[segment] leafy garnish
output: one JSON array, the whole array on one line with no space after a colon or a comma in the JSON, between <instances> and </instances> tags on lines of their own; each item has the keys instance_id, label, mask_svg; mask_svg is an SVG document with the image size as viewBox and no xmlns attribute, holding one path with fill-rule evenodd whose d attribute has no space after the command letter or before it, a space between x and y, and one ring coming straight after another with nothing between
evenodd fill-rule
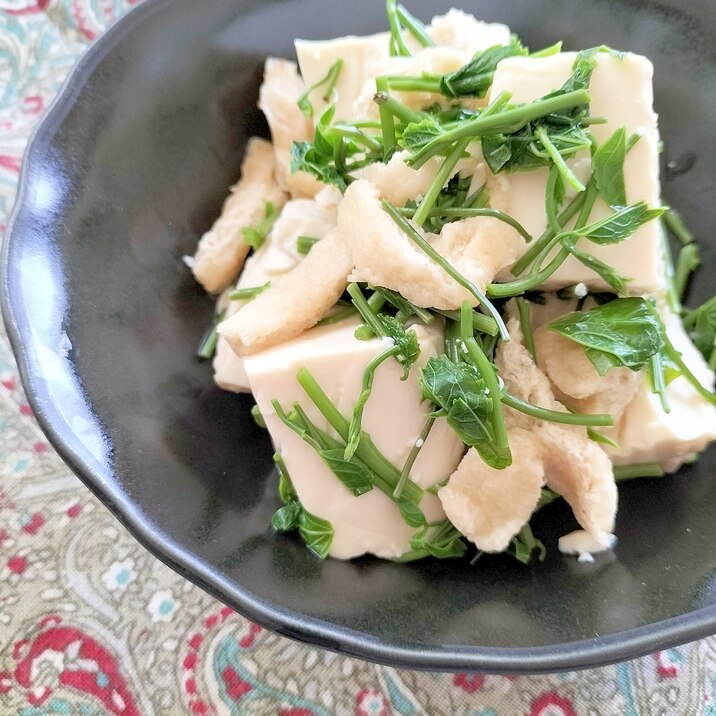
<instances>
[{"instance_id":1,"label":"leafy garnish","mask_svg":"<svg viewBox=\"0 0 716 716\"><path fill-rule=\"evenodd\" d=\"M627 148L625 127L620 127L604 142L598 147L592 158L592 166L598 190L605 202L611 206L625 206L627 202L624 174L624 163L626 156Z\"/></svg>"},{"instance_id":2,"label":"leafy garnish","mask_svg":"<svg viewBox=\"0 0 716 716\"><path fill-rule=\"evenodd\" d=\"M324 77L306 89L298 99L297 103L303 114L308 117L312 117L314 113L314 109L309 99L310 94L316 89L326 84L326 89L322 98L324 102L330 101L332 95L344 64L343 60L339 58L333 63Z\"/></svg>"},{"instance_id":3,"label":"leafy garnish","mask_svg":"<svg viewBox=\"0 0 716 716\"><path fill-rule=\"evenodd\" d=\"M300 535L311 552L321 559L324 559L328 555L334 534L334 530L331 523L310 513L302 508L298 521L298 530Z\"/></svg>"},{"instance_id":4,"label":"leafy garnish","mask_svg":"<svg viewBox=\"0 0 716 716\"><path fill-rule=\"evenodd\" d=\"M716 362L716 295L699 307L686 313L684 317L684 325L691 337L696 347L702 354L712 368Z\"/></svg>"},{"instance_id":5,"label":"leafy garnish","mask_svg":"<svg viewBox=\"0 0 716 716\"><path fill-rule=\"evenodd\" d=\"M441 76L439 85L440 91L445 97L455 98L465 95L469 96L484 97L491 86L498 63L505 58L515 56L526 56L529 51L514 37L508 45L496 45L476 54L471 61L459 69Z\"/></svg>"},{"instance_id":6,"label":"leafy garnish","mask_svg":"<svg viewBox=\"0 0 716 716\"><path fill-rule=\"evenodd\" d=\"M331 523L308 512L301 504L288 474L286 467L279 453L275 453L274 458L279 474L279 495L284 505L277 510L272 517L271 524L276 531L285 532L297 529L309 549L319 558L324 559L328 554L334 533Z\"/></svg>"},{"instance_id":7,"label":"leafy garnish","mask_svg":"<svg viewBox=\"0 0 716 716\"><path fill-rule=\"evenodd\" d=\"M624 276L609 265L592 255L577 249L573 241L563 238L561 241L563 247L578 260L597 274L619 295L625 295L627 292L627 285L632 279Z\"/></svg>"},{"instance_id":8,"label":"leafy garnish","mask_svg":"<svg viewBox=\"0 0 716 716\"><path fill-rule=\"evenodd\" d=\"M618 207L617 211L604 219L589 224L581 229L565 232L563 236L581 236L599 245L610 245L619 243L630 237L639 227L648 222L659 217L666 211L666 207L661 207L650 209L645 201L641 201L628 206Z\"/></svg>"},{"instance_id":9,"label":"leafy garnish","mask_svg":"<svg viewBox=\"0 0 716 716\"><path fill-rule=\"evenodd\" d=\"M240 230L243 236L243 241L257 251L263 244L274 223L280 214L280 209L276 208L272 202L266 201L264 208L264 218L254 226L244 227Z\"/></svg>"},{"instance_id":10,"label":"leafy garnish","mask_svg":"<svg viewBox=\"0 0 716 716\"><path fill-rule=\"evenodd\" d=\"M664 347L663 326L652 304L642 298L631 297L618 299L590 310L569 314L550 323L550 329L584 346L586 354L600 375L604 375L612 366L624 366L634 371L641 369L653 355L658 354Z\"/></svg>"},{"instance_id":11,"label":"leafy garnish","mask_svg":"<svg viewBox=\"0 0 716 716\"><path fill-rule=\"evenodd\" d=\"M445 416L447 421L464 444L475 447L483 460L488 464L499 469L504 466L504 456L495 447L495 433L493 425L493 398L488 392L486 383L477 368L473 364L462 362L456 363L450 360L447 355L443 354L436 357L430 357L421 372L420 380L422 395L438 406L438 412L434 415Z\"/></svg>"},{"instance_id":12,"label":"leafy garnish","mask_svg":"<svg viewBox=\"0 0 716 716\"><path fill-rule=\"evenodd\" d=\"M540 562L544 561L546 554L546 549L543 543L539 539L535 538L529 523L525 523L519 533L513 537L508 550L517 560L524 564L529 564L535 552Z\"/></svg>"}]
</instances>

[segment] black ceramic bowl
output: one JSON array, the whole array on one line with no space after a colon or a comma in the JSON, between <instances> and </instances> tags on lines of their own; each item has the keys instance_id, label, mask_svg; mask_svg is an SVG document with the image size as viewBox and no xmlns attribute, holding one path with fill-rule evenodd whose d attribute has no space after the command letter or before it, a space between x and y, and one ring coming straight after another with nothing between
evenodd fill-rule
<instances>
[{"instance_id":1,"label":"black ceramic bowl","mask_svg":"<svg viewBox=\"0 0 716 716\"><path fill-rule=\"evenodd\" d=\"M486 558L477 563L430 561L404 566L366 558L350 563L317 561L296 540L274 534L267 525L277 501L269 440L249 418L250 398L221 392L213 386L210 366L196 362L193 350L212 313L212 302L193 281L181 260L216 216L228 187L237 177L246 137L267 131L255 104L266 55L292 56L292 39L369 33L386 27L382 1L321 0L148 0L115 25L83 58L33 139L26 157L17 205L4 249L2 307L28 398L49 439L71 467L142 543L169 565L240 612L285 635L361 657L416 668L531 672L586 667L626 658L716 632L716 491L714 451L673 477L623 486L615 552L588 566L558 554L555 537L574 525L559 504L540 513L535 529L550 548L546 563L525 567L504 558ZM716 211L716 11L708 0L669 0L658 3L597 0L464 0L464 7L486 20L506 22L534 48L562 38L569 49L606 43L648 55L656 64L655 91L665 148L664 199L679 208L704 242L704 268L693 290L694 300L704 299L713 270ZM449 7L450 1L414 0L410 8L425 19Z\"/></svg>"}]
</instances>

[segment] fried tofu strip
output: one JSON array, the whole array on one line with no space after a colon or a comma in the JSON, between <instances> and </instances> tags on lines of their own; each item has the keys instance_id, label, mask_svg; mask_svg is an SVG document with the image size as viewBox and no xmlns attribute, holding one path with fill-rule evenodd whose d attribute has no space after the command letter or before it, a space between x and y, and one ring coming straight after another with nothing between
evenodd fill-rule
<instances>
[{"instance_id":1,"label":"fried tofu strip","mask_svg":"<svg viewBox=\"0 0 716 716\"><path fill-rule=\"evenodd\" d=\"M507 548L512 538L529 519L539 500L544 479L544 469L541 459L542 446L531 431L517 427L510 431L510 446L514 460L509 467L499 470L486 465L473 447L469 450L445 487L439 490L438 495L448 518L464 535L480 549L489 552L500 552Z\"/></svg>"},{"instance_id":2,"label":"fried tofu strip","mask_svg":"<svg viewBox=\"0 0 716 716\"><path fill-rule=\"evenodd\" d=\"M273 345L287 341L316 324L337 301L347 286L347 277L351 267L350 258L335 229L314 246L304 260L238 311L219 325L218 331L228 342L238 355L248 355Z\"/></svg>"},{"instance_id":3,"label":"fried tofu strip","mask_svg":"<svg viewBox=\"0 0 716 716\"><path fill-rule=\"evenodd\" d=\"M617 420L634 397L639 389L642 375L625 367L613 367L603 376L599 375L594 366L587 357L583 346L543 326L535 331L534 336L538 366L549 379L560 401L577 412L610 414Z\"/></svg>"},{"instance_id":4,"label":"fried tofu strip","mask_svg":"<svg viewBox=\"0 0 716 716\"><path fill-rule=\"evenodd\" d=\"M276 58L267 58L265 65L264 80L260 90L258 106L264 112L270 128L276 159L276 178L280 187L291 194L292 198L312 198L324 185L309 174L302 172L292 174L290 170L291 156L291 148L294 141L309 141L313 139L314 129L311 119L303 114L297 104L299 98L306 88L298 73L296 63Z\"/></svg>"},{"instance_id":5,"label":"fried tofu strip","mask_svg":"<svg viewBox=\"0 0 716 716\"><path fill-rule=\"evenodd\" d=\"M264 216L266 202L271 202L278 208L282 207L287 198L286 194L279 188L274 177L275 164L273 148L269 142L258 138L251 138L248 143L241 170L241 179L233 186L220 215L211 228L200 240L194 257L193 272L196 279L208 292L217 293L224 289L240 272L250 248L244 241L241 229L258 223Z\"/></svg>"},{"instance_id":6,"label":"fried tofu strip","mask_svg":"<svg viewBox=\"0 0 716 716\"><path fill-rule=\"evenodd\" d=\"M609 534L613 531L618 497L610 460L597 443L589 439L585 428L534 419L507 409L509 423L522 427L530 426L542 445L541 457L544 468L546 484L566 499L581 526L600 542L609 542ZM521 399L551 410L566 410L555 398L547 378L534 363L528 351L520 342L521 333L518 321L513 317L506 323L513 340L499 344L496 355L496 364L509 392Z\"/></svg>"},{"instance_id":7,"label":"fried tofu strip","mask_svg":"<svg viewBox=\"0 0 716 716\"><path fill-rule=\"evenodd\" d=\"M357 180L349 186L338 209L338 231L351 257L353 268L349 279L356 282L366 282L397 291L417 306L444 309L458 309L464 300L476 301L472 294L462 287L410 240L383 210L380 204L378 189L366 180ZM482 291L497 272L514 261L518 236L514 230L498 220L487 217L475 217L445 225L440 235L428 234L424 236L444 258Z\"/></svg>"}]
</instances>

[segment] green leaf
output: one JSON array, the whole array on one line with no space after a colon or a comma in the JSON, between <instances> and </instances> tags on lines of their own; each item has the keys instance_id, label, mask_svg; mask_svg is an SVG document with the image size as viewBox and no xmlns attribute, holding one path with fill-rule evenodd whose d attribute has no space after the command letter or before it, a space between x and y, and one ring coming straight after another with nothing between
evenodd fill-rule
<instances>
[{"instance_id":1,"label":"green leaf","mask_svg":"<svg viewBox=\"0 0 716 716\"><path fill-rule=\"evenodd\" d=\"M298 520L298 525L299 533L310 550L317 556L323 560L328 554L334 534L334 530L331 523L310 513L305 510L302 510Z\"/></svg>"},{"instance_id":2,"label":"green leaf","mask_svg":"<svg viewBox=\"0 0 716 716\"><path fill-rule=\"evenodd\" d=\"M243 241L257 251L263 244L274 223L280 214L280 209L277 209L271 201L266 201L264 209L264 216L262 220L254 226L242 228Z\"/></svg>"},{"instance_id":3,"label":"green leaf","mask_svg":"<svg viewBox=\"0 0 716 716\"><path fill-rule=\"evenodd\" d=\"M348 183L346 179L333 164L332 157L327 157L319 153L311 142L294 142L291 148L291 173L294 174L299 171L305 171L324 183L336 186L342 193L346 190Z\"/></svg>"},{"instance_id":4,"label":"green leaf","mask_svg":"<svg viewBox=\"0 0 716 716\"><path fill-rule=\"evenodd\" d=\"M400 495L402 496L395 501L398 507L401 515L408 526L417 528L426 525L427 523L424 513L416 503L405 495Z\"/></svg>"},{"instance_id":5,"label":"green leaf","mask_svg":"<svg viewBox=\"0 0 716 716\"><path fill-rule=\"evenodd\" d=\"M612 366L624 366L636 371L642 368L652 356L660 352L664 346L663 329L661 322L652 305L644 298L621 298L590 310L569 314L549 324L550 329L584 346L586 354L599 373L603 376Z\"/></svg>"},{"instance_id":6,"label":"green leaf","mask_svg":"<svg viewBox=\"0 0 716 716\"><path fill-rule=\"evenodd\" d=\"M534 537L530 526L527 523L516 536L512 540L510 546L510 551L516 559L524 564L528 564L531 560L535 551L540 562L544 561L546 554L546 549L543 543L538 539Z\"/></svg>"},{"instance_id":7,"label":"green leaf","mask_svg":"<svg viewBox=\"0 0 716 716\"><path fill-rule=\"evenodd\" d=\"M624 276L607 264L598 259L592 255L577 249L573 242L566 239L562 239L561 243L564 248L578 260L597 274L619 295L623 295L627 293L627 285L632 279Z\"/></svg>"},{"instance_id":8,"label":"green leaf","mask_svg":"<svg viewBox=\"0 0 716 716\"><path fill-rule=\"evenodd\" d=\"M403 147L412 151L417 151L434 139L442 135L443 131L433 119L427 118L419 122L412 122L408 124L403 131L402 136L401 143Z\"/></svg>"},{"instance_id":9,"label":"green leaf","mask_svg":"<svg viewBox=\"0 0 716 716\"><path fill-rule=\"evenodd\" d=\"M411 537L410 544L411 549L425 551L431 556L440 559L459 557L463 556L467 549L463 539L463 535L446 519L440 524L416 533Z\"/></svg>"},{"instance_id":10,"label":"green leaf","mask_svg":"<svg viewBox=\"0 0 716 716\"><path fill-rule=\"evenodd\" d=\"M455 98L461 96L469 96L484 97L491 86L498 63L505 58L515 56L524 56L529 53L515 37L509 45L504 46L496 45L476 54L471 61L457 70L443 75L440 81L440 92L447 97Z\"/></svg>"},{"instance_id":11,"label":"green leaf","mask_svg":"<svg viewBox=\"0 0 716 716\"><path fill-rule=\"evenodd\" d=\"M627 239L642 225L662 215L666 209L665 206L650 210L646 202L642 201L635 204L618 208L615 213L606 218L588 225L581 229L564 233L573 236L582 236L599 245L610 245L618 243Z\"/></svg>"},{"instance_id":12,"label":"green leaf","mask_svg":"<svg viewBox=\"0 0 716 716\"><path fill-rule=\"evenodd\" d=\"M716 295L697 308L687 314L685 323L689 331L691 337L696 347L708 362L716 350Z\"/></svg>"},{"instance_id":13,"label":"green leaf","mask_svg":"<svg viewBox=\"0 0 716 716\"><path fill-rule=\"evenodd\" d=\"M271 524L274 529L280 532L285 532L290 531L298 527L303 510L299 502L294 500L278 509L274 514L271 520Z\"/></svg>"},{"instance_id":14,"label":"green leaf","mask_svg":"<svg viewBox=\"0 0 716 716\"><path fill-rule=\"evenodd\" d=\"M396 357L403 367L404 371L402 380L407 379L410 369L420 355L420 347L416 332L412 329L406 329L400 321L390 315L381 313L377 314L379 319L385 330L385 334L393 340L399 351Z\"/></svg>"},{"instance_id":15,"label":"green leaf","mask_svg":"<svg viewBox=\"0 0 716 716\"><path fill-rule=\"evenodd\" d=\"M370 491L373 487L373 474L362 462L356 459L345 459L343 448L320 450L319 456L342 483L355 497Z\"/></svg>"},{"instance_id":16,"label":"green leaf","mask_svg":"<svg viewBox=\"0 0 716 716\"><path fill-rule=\"evenodd\" d=\"M627 202L624 174L624 164L627 148L625 127L620 127L602 144L598 148L592 159L592 165L598 190L605 202L611 206L625 206Z\"/></svg>"},{"instance_id":17,"label":"green leaf","mask_svg":"<svg viewBox=\"0 0 716 716\"><path fill-rule=\"evenodd\" d=\"M284 462L279 452L273 454L273 459L279 475L279 484L278 488L279 496L283 503L288 503L297 499L297 494L291 480Z\"/></svg>"},{"instance_id":18,"label":"green leaf","mask_svg":"<svg viewBox=\"0 0 716 716\"><path fill-rule=\"evenodd\" d=\"M506 453L495 448L495 437L492 422L493 401L487 392L485 382L475 366L468 363L455 363L446 354L429 358L425 366L421 371L421 388L423 396L438 406L440 410L439 414L445 416L448 422L463 443L470 446L474 446L485 463L499 470L510 464L509 449Z\"/></svg>"}]
</instances>

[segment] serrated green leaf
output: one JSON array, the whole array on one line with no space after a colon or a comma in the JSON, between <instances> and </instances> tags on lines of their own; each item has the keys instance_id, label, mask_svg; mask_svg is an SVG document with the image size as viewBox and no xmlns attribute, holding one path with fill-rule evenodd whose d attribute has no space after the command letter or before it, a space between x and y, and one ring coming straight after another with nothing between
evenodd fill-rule
<instances>
[{"instance_id":1,"label":"serrated green leaf","mask_svg":"<svg viewBox=\"0 0 716 716\"><path fill-rule=\"evenodd\" d=\"M643 298L632 297L617 299L604 305L585 311L572 313L558 319L549 324L550 329L576 342L585 347L587 356L600 374L604 375L612 366L624 366L636 371L642 368L651 357L661 351L664 346L663 326L652 305Z\"/></svg>"},{"instance_id":2,"label":"serrated green leaf","mask_svg":"<svg viewBox=\"0 0 716 716\"><path fill-rule=\"evenodd\" d=\"M441 135L443 131L432 119L427 118L419 122L414 122L407 125L404 130L402 136L402 145L407 149L414 152L420 149L434 139Z\"/></svg>"},{"instance_id":3,"label":"serrated green leaf","mask_svg":"<svg viewBox=\"0 0 716 716\"><path fill-rule=\"evenodd\" d=\"M517 39L513 39L509 45L496 45L476 54L471 61L453 72L443 75L440 81L440 91L445 96L453 98L461 96L469 96L484 97L492 84L498 63L505 58L515 56L525 56L528 52Z\"/></svg>"}]
</instances>

